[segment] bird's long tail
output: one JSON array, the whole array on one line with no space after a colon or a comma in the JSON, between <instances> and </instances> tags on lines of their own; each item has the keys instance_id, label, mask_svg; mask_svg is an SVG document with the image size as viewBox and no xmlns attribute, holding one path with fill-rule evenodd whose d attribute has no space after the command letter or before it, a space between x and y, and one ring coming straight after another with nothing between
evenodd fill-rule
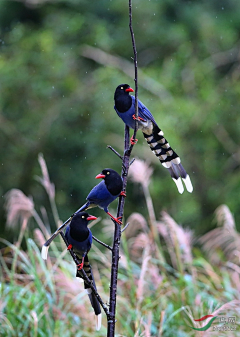
<instances>
[{"instance_id":1,"label":"bird's long tail","mask_svg":"<svg viewBox=\"0 0 240 337\"><path fill-rule=\"evenodd\" d=\"M92 292L92 290L87 283L84 282L84 286L89 297L90 301L95 313L96 319L96 329L97 331L100 330L101 326L101 322L102 318L100 305L96 297ZM93 275L90 263L89 262L87 254L84 259L84 263L83 268L89 279L92 281L95 288L96 289L95 281ZM77 277L81 277L79 274L79 272L77 272Z\"/></svg>"},{"instance_id":2,"label":"bird's long tail","mask_svg":"<svg viewBox=\"0 0 240 337\"><path fill-rule=\"evenodd\" d=\"M48 251L49 247L51 243L60 232L64 230L64 229L69 223L74 215L78 213L87 209L90 203L88 202L87 202L80 208L67 220L59 227L45 243L42 247L42 249L41 254L43 259L45 260L47 259Z\"/></svg>"},{"instance_id":3,"label":"bird's long tail","mask_svg":"<svg viewBox=\"0 0 240 337\"><path fill-rule=\"evenodd\" d=\"M187 191L191 193L193 191L193 187L189 176L186 172L182 165L179 157L176 153L171 147L164 136L163 132L157 125L153 124L152 134L147 134L143 132L144 137L149 145L152 151L158 158L163 166L167 168L170 174L178 189L179 193L183 194L184 188L182 183L182 179L185 184Z\"/></svg>"}]
</instances>

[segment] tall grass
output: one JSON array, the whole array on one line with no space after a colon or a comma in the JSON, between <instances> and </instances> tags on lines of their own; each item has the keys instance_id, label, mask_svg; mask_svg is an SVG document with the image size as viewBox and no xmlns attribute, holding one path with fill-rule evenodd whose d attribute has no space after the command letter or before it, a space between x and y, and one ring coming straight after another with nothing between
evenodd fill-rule
<instances>
[{"instance_id":1,"label":"tall grass","mask_svg":"<svg viewBox=\"0 0 240 337\"><path fill-rule=\"evenodd\" d=\"M238 325L240 315L239 311L240 299L240 269L238 255L238 236L233 217L225 205L217 211L218 228L201 238L195 238L193 232L182 227L166 212L161 213L161 218L156 217L149 189L152 170L145 163L137 160L132 166L131 178L142 185L148 212L148 220L138 213L133 213L127 220L130 224L123 234L122 241L117 304L117 336L136 337L164 336L168 337L203 336L221 336L220 332L214 333L211 328L205 332L193 331L189 326L199 327L206 324L193 321L207 314L236 316ZM32 198L26 197L21 191L13 190L8 193L6 205L8 225L16 229L17 223L21 223L17 243L11 243L2 238L1 242L5 245L0 254L1 271L0 280L0 336L12 337L71 336L106 336L106 320L103 320L103 327L96 333L94 316L82 283L75 276L75 267L59 238L51 245L50 256L46 264L41 258L40 251L42 245L49 235L44 217L36 212ZM108 301L110 266L109 252L97 244L92 247L90 254L98 289L104 301ZM55 189L49 178L45 161L41 155L39 159L43 174L39 180L48 194L54 218L57 227L60 223L55 201ZM104 221L103 226L103 233L109 233L111 221ZM38 227L34 231L33 238L28 226L34 222ZM221 334L225 336L239 336L239 331ZM231 239L224 239L227 229ZM148 173L148 180L144 174L140 176L140 172ZM23 251L23 241L26 247Z\"/></svg>"}]
</instances>

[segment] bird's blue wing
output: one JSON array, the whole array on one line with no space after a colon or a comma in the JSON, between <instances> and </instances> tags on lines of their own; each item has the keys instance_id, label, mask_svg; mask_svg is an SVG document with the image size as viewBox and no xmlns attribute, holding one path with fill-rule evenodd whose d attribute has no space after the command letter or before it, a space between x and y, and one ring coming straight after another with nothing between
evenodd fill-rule
<instances>
[{"instance_id":1,"label":"bird's blue wing","mask_svg":"<svg viewBox=\"0 0 240 337\"><path fill-rule=\"evenodd\" d=\"M133 115L135 115L135 97L131 95L130 96L132 99L132 104L129 110L123 113L121 113L117 110L115 106L114 107L118 115L123 121L123 122L131 128L134 129L135 127L135 120L133 119ZM158 125L157 124L153 116L146 106L139 100L138 101L138 114L144 121L151 120L154 124Z\"/></svg>"},{"instance_id":2,"label":"bird's blue wing","mask_svg":"<svg viewBox=\"0 0 240 337\"><path fill-rule=\"evenodd\" d=\"M106 187L105 182L103 179L102 181L91 190L86 199L90 201L91 203L95 203L98 204L100 200L101 200L107 197L109 192L108 191Z\"/></svg>"},{"instance_id":3,"label":"bird's blue wing","mask_svg":"<svg viewBox=\"0 0 240 337\"><path fill-rule=\"evenodd\" d=\"M145 120L151 120L154 124L158 125L157 124L153 116L146 106L139 100L138 101L138 111L139 117L143 118ZM133 101L135 107L135 97L133 96L131 96Z\"/></svg>"},{"instance_id":4,"label":"bird's blue wing","mask_svg":"<svg viewBox=\"0 0 240 337\"><path fill-rule=\"evenodd\" d=\"M110 203L117 198L117 196L113 196L108 190L105 184L105 182L103 179L101 182L92 189L87 197L87 199L90 203L98 206L101 208L103 208L107 213L108 209L107 208Z\"/></svg>"}]
</instances>

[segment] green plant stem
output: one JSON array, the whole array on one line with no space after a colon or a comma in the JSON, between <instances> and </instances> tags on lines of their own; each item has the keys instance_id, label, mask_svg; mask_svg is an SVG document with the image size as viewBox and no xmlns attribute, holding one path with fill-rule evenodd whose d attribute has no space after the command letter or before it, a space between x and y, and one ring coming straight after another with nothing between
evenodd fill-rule
<instances>
[{"instance_id":1,"label":"green plant stem","mask_svg":"<svg viewBox=\"0 0 240 337\"><path fill-rule=\"evenodd\" d=\"M22 241L25 231L27 227L28 219L28 217L24 217L23 220L21 228L17 242L15 246L16 246L16 251L13 258L12 266L11 271L11 275L12 281L14 280L14 276L16 271L16 266L17 262L18 254Z\"/></svg>"},{"instance_id":2,"label":"green plant stem","mask_svg":"<svg viewBox=\"0 0 240 337\"><path fill-rule=\"evenodd\" d=\"M149 217L150 229L152 236L152 238L157 245L157 253L159 261L163 264L165 263L165 260L163 252L161 246L160 238L159 234L157 230L156 223L156 218L152 200L149 190L148 186L146 184L142 184L143 188L143 190L147 206Z\"/></svg>"}]
</instances>

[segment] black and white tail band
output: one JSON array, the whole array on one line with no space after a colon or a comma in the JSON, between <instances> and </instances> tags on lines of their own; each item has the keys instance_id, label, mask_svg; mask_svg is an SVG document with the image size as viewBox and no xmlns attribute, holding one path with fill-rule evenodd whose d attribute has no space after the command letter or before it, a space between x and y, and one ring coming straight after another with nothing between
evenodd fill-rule
<instances>
[{"instance_id":1,"label":"black and white tail band","mask_svg":"<svg viewBox=\"0 0 240 337\"><path fill-rule=\"evenodd\" d=\"M178 189L179 193L183 194L184 188L182 183L182 179L186 187L187 191L191 193L193 191L193 187L189 176L186 172L182 165L179 157L164 137L163 131L159 129L156 125L154 125L152 134L148 135L144 133L143 134L152 151L158 158L163 166L168 169L169 172Z\"/></svg>"},{"instance_id":2,"label":"black and white tail band","mask_svg":"<svg viewBox=\"0 0 240 337\"><path fill-rule=\"evenodd\" d=\"M100 305L96 297L92 292L92 290L84 281L84 284L85 290L89 297L89 299L94 310L96 318L96 330L99 331L101 327L102 316L101 311ZM88 256L86 255L84 260L84 264L83 268L88 278L92 281L95 288L96 288L95 282L92 271L91 266L88 259ZM78 277L78 273L77 271L77 275Z\"/></svg>"}]
</instances>

